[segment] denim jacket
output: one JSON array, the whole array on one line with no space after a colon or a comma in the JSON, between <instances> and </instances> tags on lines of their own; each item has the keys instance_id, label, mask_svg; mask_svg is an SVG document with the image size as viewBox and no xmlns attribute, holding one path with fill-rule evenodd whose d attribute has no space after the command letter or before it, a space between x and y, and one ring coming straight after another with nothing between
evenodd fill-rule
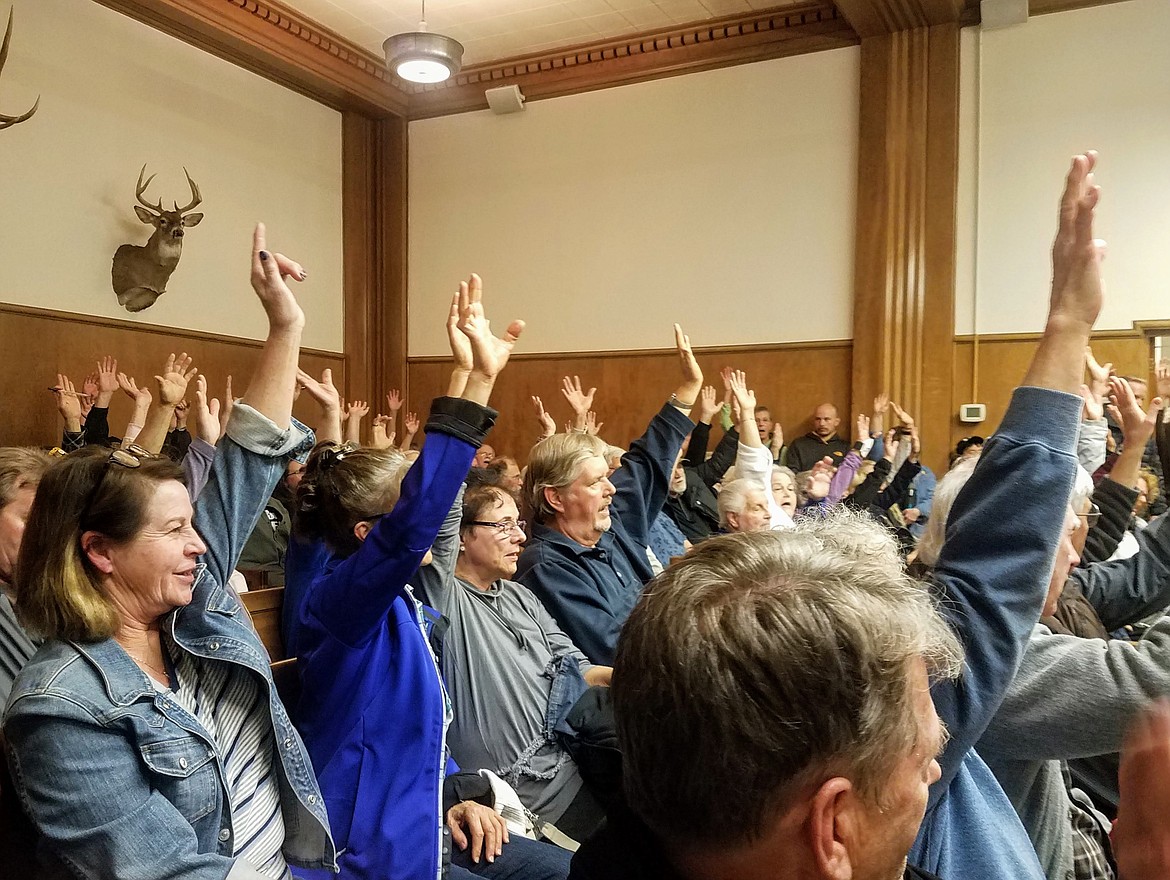
<instances>
[{"instance_id":1,"label":"denim jacket","mask_svg":"<svg viewBox=\"0 0 1170 880\"><path fill-rule=\"evenodd\" d=\"M6 710L4 727L12 773L24 807L42 833L42 860L52 876L73 876L109 880L180 877L190 880L256 879L262 876L244 861L233 858L233 826L222 766L205 729L168 693L161 693L114 640L92 643L48 640L19 675ZM266 687L278 761L274 761L286 831L284 854L291 865L335 868L336 856L322 799L307 752L274 688L267 654L237 599L223 585L302 432L295 428L284 431L246 404L236 404L227 435L219 444L209 479L195 506L194 525L209 548L199 561L191 604L168 613L159 623L178 645L195 656L236 664L255 674Z\"/></svg>"}]
</instances>

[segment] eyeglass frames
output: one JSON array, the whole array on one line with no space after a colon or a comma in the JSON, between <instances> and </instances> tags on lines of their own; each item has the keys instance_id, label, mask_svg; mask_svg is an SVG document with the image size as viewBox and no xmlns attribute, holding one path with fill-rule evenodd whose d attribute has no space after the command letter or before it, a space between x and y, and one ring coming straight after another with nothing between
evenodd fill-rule
<instances>
[{"instance_id":1,"label":"eyeglass frames","mask_svg":"<svg viewBox=\"0 0 1170 880\"><path fill-rule=\"evenodd\" d=\"M79 522L84 521L99 494L109 472L111 464L116 464L127 469L136 469L140 467L142 460L157 458L155 454L136 444L113 449L103 465L101 475L88 496L79 516Z\"/></svg>"},{"instance_id":2,"label":"eyeglass frames","mask_svg":"<svg viewBox=\"0 0 1170 880\"><path fill-rule=\"evenodd\" d=\"M528 522L524 520L504 520L499 522L481 521L470 521L465 524L469 526L480 526L493 528L496 532L496 536L501 539L506 539L516 530L524 533Z\"/></svg>"}]
</instances>

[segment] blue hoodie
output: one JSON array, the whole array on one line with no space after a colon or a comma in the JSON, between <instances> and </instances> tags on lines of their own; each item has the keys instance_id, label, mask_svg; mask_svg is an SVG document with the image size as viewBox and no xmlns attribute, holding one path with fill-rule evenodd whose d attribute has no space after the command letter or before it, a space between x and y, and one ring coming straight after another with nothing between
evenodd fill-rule
<instances>
[{"instance_id":1,"label":"blue hoodie","mask_svg":"<svg viewBox=\"0 0 1170 880\"><path fill-rule=\"evenodd\" d=\"M356 880L423 880L439 876L441 862L442 784L447 768L445 734L450 718L450 704L425 634L420 608L407 584L434 540L461 487L475 453L494 420L495 412L463 400L441 397L433 404L425 448L402 482L400 499L390 513L379 519L359 549L348 558L331 557L300 602L297 643L303 692L295 715L319 781L339 853L340 877Z\"/></svg>"}]
</instances>

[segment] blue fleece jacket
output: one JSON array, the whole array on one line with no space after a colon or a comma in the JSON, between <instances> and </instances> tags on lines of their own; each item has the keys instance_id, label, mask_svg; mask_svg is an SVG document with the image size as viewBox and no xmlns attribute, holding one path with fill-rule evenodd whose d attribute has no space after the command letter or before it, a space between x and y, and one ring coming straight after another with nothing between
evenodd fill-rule
<instances>
[{"instance_id":1,"label":"blue fleece jacket","mask_svg":"<svg viewBox=\"0 0 1170 880\"><path fill-rule=\"evenodd\" d=\"M997 433L987 442L978 465L954 504L949 519L946 541L933 577L946 614L966 650L966 663L958 681L937 683L931 691L937 711L951 736L941 760L942 777L931 789L926 815L908 859L912 864L945 878L1045 878L1024 827L996 779L973 749L995 714L1016 671L1044 601L1074 480L1077 432L1082 404L1078 396L1044 389L1018 388Z\"/></svg>"},{"instance_id":2,"label":"blue fleece jacket","mask_svg":"<svg viewBox=\"0 0 1170 880\"><path fill-rule=\"evenodd\" d=\"M390 513L379 519L359 549L347 558L332 557L300 601L297 642L303 691L295 716L319 781L339 853L340 877L355 880L428 880L439 876L442 819L442 783L447 767L445 733L450 717L449 701L425 635L419 606L406 583L435 539L496 412L462 400L439 398L433 406L424 450L403 479L400 498Z\"/></svg>"},{"instance_id":3,"label":"blue fleece jacket","mask_svg":"<svg viewBox=\"0 0 1170 880\"><path fill-rule=\"evenodd\" d=\"M621 628L653 574L646 553L651 525L665 505L673 463L694 423L677 408L666 404L650 423L645 434L631 445L611 479L616 491L610 507L612 526L594 547L585 546L545 525L537 524L519 559L515 580L528 588L543 602L558 624L593 664L611 665Z\"/></svg>"}]
</instances>

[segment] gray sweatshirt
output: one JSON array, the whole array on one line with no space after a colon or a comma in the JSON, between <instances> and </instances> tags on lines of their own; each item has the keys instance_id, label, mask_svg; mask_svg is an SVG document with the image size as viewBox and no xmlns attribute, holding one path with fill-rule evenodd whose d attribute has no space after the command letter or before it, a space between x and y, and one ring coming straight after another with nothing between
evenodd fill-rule
<instances>
[{"instance_id":1,"label":"gray sweatshirt","mask_svg":"<svg viewBox=\"0 0 1170 880\"><path fill-rule=\"evenodd\" d=\"M998 711L977 747L1023 819L1049 880L1073 878L1072 832L1069 819L1070 793L1063 779L1062 764L1069 759L1114 753L1120 749L1125 729L1138 711L1151 699L1170 694L1170 617L1163 617L1140 642L1092 639L1053 633L1040 624L1034 629L1018 671ZM1130 559L1098 564L1073 573L1110 631L1170 602L1170 517L1163 516L1141 534L1142 551Z\"/></svg>"},{"instance_id":2,"label":"gray sweatshirt","mask_svg":"<svg viewBox=\"0 0 1170 880\"><path fill-rule=\"evenodd\" d=\"M446 739L455 760L463 770L491 769L510 783L528 809L554 825L584 786L575 764L560 744L543 741L545 713L552 683L551 672L554 660L569 654L577 658L582 674L592 666L541 604L526 587L512 581L496 581L487 592L455 577L462 498L461 491L432 548L433 564L421 567L412 582L431 605L451 622L443 640L442 671L455 714Z\"/></svg>"}]
</instances>

